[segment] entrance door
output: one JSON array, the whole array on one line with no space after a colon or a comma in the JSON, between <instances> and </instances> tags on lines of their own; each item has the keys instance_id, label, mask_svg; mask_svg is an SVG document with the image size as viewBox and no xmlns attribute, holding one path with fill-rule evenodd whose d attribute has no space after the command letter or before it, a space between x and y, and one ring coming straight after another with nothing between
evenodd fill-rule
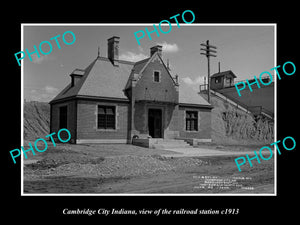
<instances>
[{"instance_id":1,"label":"entrance door","mask_svg":"<svg viewBox=\"0 0 300 225\"><path fill-rule=\"evenodd\" d=\"M148 123L149 135L153 138L162 138L162 110L160 109L149 109L148 116Z\"/></svg>"}]
</instances>

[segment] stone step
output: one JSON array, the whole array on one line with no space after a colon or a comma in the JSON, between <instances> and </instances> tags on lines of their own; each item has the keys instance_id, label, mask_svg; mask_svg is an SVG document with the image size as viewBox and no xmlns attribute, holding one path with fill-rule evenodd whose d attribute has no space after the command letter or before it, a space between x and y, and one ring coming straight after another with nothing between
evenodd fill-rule
<instances>
[{"instance_id":1,"label":"stone step","mask_svg":"<svg viewBox=\"0 0 300 225\"><path fill-rule=\"evenodd\" d=\"M160 139L155 141L157 142L153 144L153 148L158 149L164 149L181 148L192 148L192 146L187 143L183 140L167 139Z\"/></svg>"},{"instance_id":2,"label":"stone step","mask_svg":"<svg viewBox=\"0 0 300 225\"><path fill-rule=\"evenodd\" d=\"M176 143L180 144L183 143L187 143L183 140L177 139L156 139L154 143L160 144L161 143Z\"/></svg>"},{"instance_id":3,"label":"stone step","mask_svg":"<svg viewBox=\"0 0 300 225\"><path fill-rule=\"evenodd\" d=\"M192 146L188 145L174 145L158 144L154 144L153 147L155 149L169 149L184 148L193 148Z\"/></svg>"}]
</instances>

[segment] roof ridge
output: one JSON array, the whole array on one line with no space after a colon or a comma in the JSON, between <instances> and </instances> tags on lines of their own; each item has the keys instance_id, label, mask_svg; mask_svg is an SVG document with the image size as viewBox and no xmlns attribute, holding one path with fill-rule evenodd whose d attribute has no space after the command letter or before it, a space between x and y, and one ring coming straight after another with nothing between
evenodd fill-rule
<instances>
[{"instance_id":1,"label":"roof ridge","mask_svg":"<svg viewBox=\"0 0 300 225\"><path fill-rule=\"evenodd\" d=\"M133 62L125 60L115 59L117 61L122 64L128 64L133 65L136 63L134 62ZM104 61L110 61L107 57L99 56L96 58Z\"/></svg>"},{"instance_id":2,"label":"roof ridge","mask_svg":"<svg viewBox=\"0 0 300 225\"><path fill-rule=\"evenodd\" d=\"M225 70L227 71L218 72L211 75L211 77L217 77L223 75L227 73L231 73L235 78L237 77L233 72L232 70Z\"/></svg>"}]
</instances>

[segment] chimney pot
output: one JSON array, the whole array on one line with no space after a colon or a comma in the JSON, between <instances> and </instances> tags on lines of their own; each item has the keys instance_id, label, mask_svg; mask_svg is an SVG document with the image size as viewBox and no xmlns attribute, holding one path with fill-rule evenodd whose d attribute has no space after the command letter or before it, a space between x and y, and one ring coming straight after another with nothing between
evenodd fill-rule
<instances>
[{"instance_id":1,"label":"chimney pot","mask_svg":"<svg viewBox=\"0 0 300 225\"><path fill-rule=\"evenodd\" d=\"M150 58L155 52L159 52L157 53L161 56L159 57L162 57L162 46L161 45L157 45L150 48Z\"/></svg>"}]
</instances>

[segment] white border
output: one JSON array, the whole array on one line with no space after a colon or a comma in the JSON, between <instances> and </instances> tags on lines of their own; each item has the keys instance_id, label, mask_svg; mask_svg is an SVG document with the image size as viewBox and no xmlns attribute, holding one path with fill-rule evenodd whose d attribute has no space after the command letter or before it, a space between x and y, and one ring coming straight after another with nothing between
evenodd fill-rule
<instances>
[{"instance_id":1,"label":"white border","mask_svg":"<svg viewBox=\"0 0 300 225\"><path fill-rule=\"evenodd\" d=\"M23 120L24 112L24 75L24 67L22 61L21 64L21 146L24 146L24 124ZM21 196L24 196L23 177L24 172L23 168L24 166L23 162L24 154L20 154L22 155L21 160ZM23 39L24 41L24 29L23 31L24 26L25 25L21 24L21 50L25 49L24 48Z\"/></svg>"},{"instance_id":2,"label":"white border","mask_svg":"<svg viewBox=\"0 0 300 225\"><path fill-rule=\"evenodd\" d=\"M274 193L270 194L263 194L249 193L245 194L241 193L225 193L205 194L201 193L193 194L188 193L182 194L184 193L152 194L136 194L128 193L100 194L83 194L85 193L75 194L64 193L58 194L24 194L23 181L23 157L23 153L21 159L21 196L277 196L277 153L274 146L275 157L274 158L275 163L274 166ZM144 26L154 26L153 23L130 23L126 24L118 23L21 23L21 52L24 48L23 42L24 36L24 26ZM277 65L277 23L212 23L192 23L190 24L180 24L180 26L244 26L274 26L274 67L278 66ZM24 143L23 137L24 129L23 117L24 109L23 111L24 103L24 67L22 62L21 65L21 147ZM277 142L277 76L275 76L274 103L274 138ZM160 24L163 26L168 26L168 24ZM172 26L178 24L174 23L171 23ZM154 23L156 26L159 23Z\"/></svg>"},{"instance_id":3,"label":"white border","mask_svg":"<svg viewBox=\"0 0 300 225\"><path fill-rule=\"evenodd\" d=\"M274 75L275 79L274 98L274 142L278 141L277 140L277 76ZM274 196L277 196L277 152L275 149L275 144L274 146L274 150L275 154L274 159L274 180ZM274 67L278 66L277 65L277 24L274 24L274 63L275 63Z\"/></svg>"}]
</instances>

